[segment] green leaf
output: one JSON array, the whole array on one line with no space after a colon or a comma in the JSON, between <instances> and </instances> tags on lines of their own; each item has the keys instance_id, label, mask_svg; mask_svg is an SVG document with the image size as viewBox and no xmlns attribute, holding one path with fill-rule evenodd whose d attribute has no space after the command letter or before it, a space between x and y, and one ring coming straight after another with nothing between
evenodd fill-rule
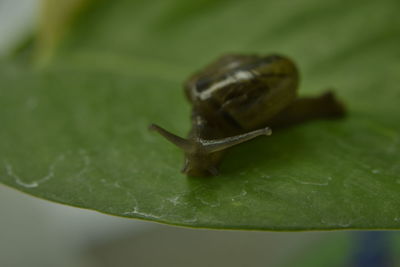
<instances>
[{"instance_id":1,"label":"green leaf","mask_svg":"<svg viewBox=\"0 0 400 267\"><path fill-rule=\"evenodd\" d=\"M297 1L221 1L210 0L194 1L178 0L140 1L98 1L76 21L49 64L40 69L25 66L18 60L1 64L0 75L0 182L14 188L45 199L115 215L194 227L277 230L371 229L400 229L400 137L399 132L400 68L398 4L396 0L332 1L307 0ZM182 136L189 130L190 107L184 97L181 83L189 75L222 54L230 52L267 54L274 51L288 55L296 61L302 73L301 94L314 95L332 87L348 107L349 115L345 120L311 122L290 129L274 132L273 136L259 139L231 150L224 160L220 176L212 178L188 178L180 173L183 156L180 151L146 128L151 123L157 123Z\"/></svg>"}]
</instances>

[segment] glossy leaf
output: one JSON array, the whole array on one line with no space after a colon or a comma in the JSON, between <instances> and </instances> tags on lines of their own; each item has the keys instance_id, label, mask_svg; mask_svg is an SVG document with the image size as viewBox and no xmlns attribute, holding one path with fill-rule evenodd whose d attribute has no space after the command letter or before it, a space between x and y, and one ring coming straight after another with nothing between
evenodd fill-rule
<instances>
[{"instance_id":1,"label":"glossy leaf","mask_svg":"<svg viewBox=\"0 0 400 267\"><path fill-rule=\"evenodd\" d=\"M291 1L216 1L206 0L136 1L120 0L115 1L99 1L77 20L50 63L43 68L26 67L19 60L2 64L0 72L0 182L35 196L62 203L115 215L194 227L277 230L369 229L400 229L400 137L399 133L400 67L398 1L321 1L313 0ZM272 52L286 54L298 63L302 76L301 93L305 95L317 94L332 87L348 107L349 115L345 120L317 121L273 133L271 137L261 138L231 150L221 166L221 175L213 178L188 178L179 173L183 156L178 149L147 129L150 123L157 123L182 136L189 130L190 107L184 97L181 85L186 77L220 55L229 52L266 54Z\"/></svg>"}]
</instances>

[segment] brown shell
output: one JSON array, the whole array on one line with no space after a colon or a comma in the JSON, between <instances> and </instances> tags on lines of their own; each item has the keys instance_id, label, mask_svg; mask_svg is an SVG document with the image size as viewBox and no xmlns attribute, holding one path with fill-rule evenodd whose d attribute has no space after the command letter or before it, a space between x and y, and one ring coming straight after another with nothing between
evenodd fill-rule
<instances>
[{"instance_id":1,"label":"brown shell","mask_svg":"<svg viewBox=\"0 0 400 267\"><path fill-rule=\"evenodd\" d=\"M296 99L299 79L297 68L291 60L285 57L278 55L261 56L253 55L224 55L199 72L190 77L184 84L185 92L187 97L192 104L196 113L210 120L225 120L233 127L239 128L242 130L252 130L263 126L278 113L287 107Z\"/></svg>"}]
</instances>

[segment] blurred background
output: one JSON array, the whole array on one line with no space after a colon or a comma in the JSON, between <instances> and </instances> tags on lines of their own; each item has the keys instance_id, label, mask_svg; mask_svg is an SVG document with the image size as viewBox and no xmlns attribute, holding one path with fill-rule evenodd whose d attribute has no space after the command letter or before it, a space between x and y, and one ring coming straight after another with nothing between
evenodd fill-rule
<instances>
[{"instance_id":1,"label":"blurred background","mask_svg":"<svg viewBox=\"0 0 400 267\"><path fill-rule=\"evenodd\" d=\"M60 266L80 266L84 267L105 266L396 266L398 259L399 235L395 232L309 232L287 233L203 230L182 228L135 220L120 218L53 203L26 195L4 186L0 185L0 267L27 266L35 267ZM37 25L39 8L39 0L0 0L0 57L6 57L13 48L25 40Z\"/></svg>"},{"instance_id":2,"label":"blurred background","mask_svg":"<svg viewBox=\"0 0 400 267\"><path fill-rule=\"evenodd\" d=\"M30 35L37 25L38 18L39 14L39 0L22 0L18 1L8 0L0 0L0 56L4 57L19 43L23 41Z\"/></svg>"}]
</instances>

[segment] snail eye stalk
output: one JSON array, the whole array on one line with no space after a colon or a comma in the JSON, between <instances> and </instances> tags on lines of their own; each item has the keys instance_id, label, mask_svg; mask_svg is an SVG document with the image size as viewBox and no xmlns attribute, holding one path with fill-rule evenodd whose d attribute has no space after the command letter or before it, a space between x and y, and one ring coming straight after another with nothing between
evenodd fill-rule
<instances>
[{"instance_id":1,"label":"snail eye stalk","mask_svg":"<svg viewBox=\"0 0 400 267\"><path fill-rule=\"evenodd\" d=\"M194 143L186 139L180 137L174 134L155 124L151 124L149 127L150 130L154 130L157 132L169 141L174 144L185 152L189 153L193 151L194 149Z\"/></svg>"},{"instance_id":2,"label":"snail eye stalk","mask_svg":"<svg viewBox=\"0 0 400 267\"><path fill-rule=\"evenodd\" d=\"M264 127L266 128L263 128L246 133L220 139L206 140L201 139L200 142L202 144L202 148L205 152L210 153L211 153L224 150L233 146L246 142L255 138L259 136L264 135L268 136L272 134L272 130L268 127Z\"/></svg>"},{"instance_id":3,"label":"snail eye stalk","mask_svg":"<svg viewBox=\"0 0 400 267\"><path fill-rule=\"evenodd\" d=\"M264 135L268 136L272 134L271 128L267 127L246 133L234 136L218 139L213 139L209 140L205 139L199 139L193 142L173 134L159 126L151 123L149 129L157 131L161 135L169 141L177 146L187 153L200 152L206 154L208 154L224 150L233 146L246 142L255 138L259 136Z\"/></svg>"}]
</instances>

